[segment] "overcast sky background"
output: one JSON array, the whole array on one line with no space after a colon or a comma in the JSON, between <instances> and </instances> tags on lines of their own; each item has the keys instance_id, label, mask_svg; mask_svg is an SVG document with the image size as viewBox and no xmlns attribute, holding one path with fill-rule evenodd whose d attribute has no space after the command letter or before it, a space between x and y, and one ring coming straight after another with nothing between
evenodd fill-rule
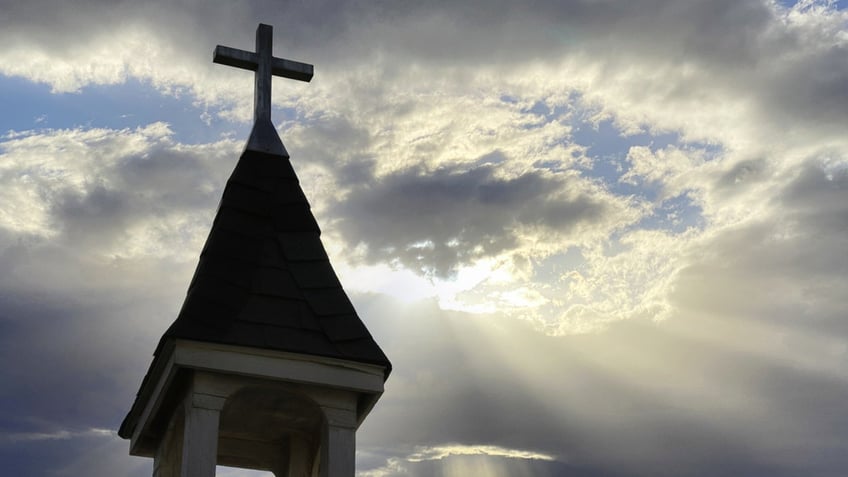
<instances>
[{"instance_id":1,"label":"overcast sky background","mask_svg":"<svg viewBox=\"0 0 848 477\"><path fill-rule=\"evenodd\" d=\"M128 444L114 433L131 404L160 336L177 315L224 185L246 140L252 114L252 73L211 63L215 44L252 50L257 22L273 24L275 55L316 65L312 83L274 79L274 117L320 226L333 263L358 311L395 366L382 399L358 433L357 465L360 477L437 476L842 476L848 466L848 12L846 2L745 0L346 2L230 2L4 0L0 2L0 361L0 456L6 476L150 476L152 461L127 455ZM249 473L222 469L219 475L241 476Z\"/></svg>"}]
</instances>

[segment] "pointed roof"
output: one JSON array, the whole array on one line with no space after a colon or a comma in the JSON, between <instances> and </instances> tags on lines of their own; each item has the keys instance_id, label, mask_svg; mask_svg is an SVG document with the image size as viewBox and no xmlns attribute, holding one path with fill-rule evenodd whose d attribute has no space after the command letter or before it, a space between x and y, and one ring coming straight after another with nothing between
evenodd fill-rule
<instances>
[{"instance_id":1,"label":"pointed roof","mask_svg":"<svg viewBox=\"0 0 848 477\"><path fill-rule=\"evenodd\" d=\"M183 306L176 320L164 334L157 349L157 355L167 340L174 338L243 346L334 358L384 366L388 375L391 365L362 322L336 276L320 239L320 230L282 144L269 120L266 124L257 123L250 138L264 132L266 139L259 142L249 142L227 183L207 241L203 249ZM269 137L280 145L267 146ZM251 143L267 145L263 147L251 147Z\"/></svg>"}]
</instances>

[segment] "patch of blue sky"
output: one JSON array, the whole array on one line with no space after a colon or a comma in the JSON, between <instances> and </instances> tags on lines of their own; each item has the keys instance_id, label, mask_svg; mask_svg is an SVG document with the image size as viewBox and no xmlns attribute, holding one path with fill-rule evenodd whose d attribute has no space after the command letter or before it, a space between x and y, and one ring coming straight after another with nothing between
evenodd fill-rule
<instances>
[{"instance_id":1,"label":"patch of blue sky","mask_svg":"<svg viewBox=\"0 0 848 477\"><path fill-rule=\"evenodd\" d=\"M553 107L549 106L545 101L536 101L532 106L522 109L522 112L526 114L532 114L544 117L547 122L563 119L563 116L573 111L572 107L561 105L556 105Z\"/></svg>"},{"instance_id":2,"label":"patch of blue sky","mask_svg":"<svg viewBox=\"0 0 848 477\"><path fill-rule=\"evenodd\" d=\"M637 185L621 181L622 176L629 170L630 165L626 158L631 146L645 146L654 151L680 142L680 136L675 133L665 133L655 135L645 132L634 135L624 135L616 128L611 120L604 120L594 125L583 115L579 115L572 120L573 129L570 141L586 148L584 153L591 165L579 169L582 176L594 179L604 184L607 189L616 194L627 196L636 196L652 201L657 197L658 187L652 184Z\"/></svg>"},{"instance_id":3,"label":"patch of blue sky","mask_svg":"<svg viewBox=\"0 0 848 477\"><path fill-rule=\"evenodd\" d=\"M627 165L625 159L631 147L638 146L649 147L653 152L674 145L681 144L680 134L673 132L654 134L643 132L632 135L626 135L616 128L612 120L603 120L596 124L591 123L584 117L579 117L574 119L572 141L585 147L587 156L594 159L592 168L585 172L590 175L601 177L608 180L618 180L626 171Z\"/></svg>"},{"instance_id":4,"label":"patch of blue sky","mask_svg":"<svg viewBox=\"0 0 848 477\"><path fill-rule=\"evenodd\" d=\"M607 257L612 257L627 251L633 247L621 241L622 237L627 231L632 229L632 227L628 227L627 229L620 229L613 232L603 246L603 254Z\"/></svg>"},{"instance_id":5,"label":"patch of blue sky","mask_svg":"<svg viewBox=\"0 0 848 477\"><path fill-rule=\"evenodd\" d=\"M101 128L121 129L141 127L160 121L170 124L176 141L188 144L197 144L219 140L223 135L248 136L250 124L234 123L220 118L215 110L207 110L195 103L193 97L187 94L179 95L164 94L147 82L132 79L117 85L90 85L75 93L52 93L48 85L36 83L20 78L0 75L0 111L0 132L46 129Z\"/></svg>"},{"instance_id":6,"label":"patch of blue sky","mask_svg":"<svg viewBox=\"0 0 848 477\"><path fill-rule=\"evenodd\" d=\"M677 234L684 232L692 228L703 229L706 224L701 207L694 202L687 193L667 199L654 208L651 214L642 218L638 223L634 224L633 228L649 230L661 230Z\"/></svg>"},{"instance_id":7,"label":"patch of blue sky","mask_svg":"<svg viewBox=\"0 0 848 477\"><path fill-rule=\"evenodd\" d=\"M708 161L724 153L721 145L684 140L680 133L675 131L661 132L642 131L635 134L625 134L617 127L612 119L593 121L594 111L579 108L580 96L575 93L566 105L551 107L543 101L538 101L521 111L544 118L544 123L552 121L569 121L572 127L571 135L561 140L583 146L583 152L590 165L578 168L582 176L589 178L601 184L612 193L623 196L634 196L651 203L657 203L661 184L649 182L635 183L621 180L631 167L627 157L631 148L637 146L647 147L653 152L672 147L696 152ZM618 234L613 234L607 252L613 255L622 251L618 239L621 233L635 229L664 230L673 233L681 233L692 227L703 228L704 222L701 208L684 194L659 203L651 213ZM558 161L540 162L534 166L558 172L564 166ZM518 97L502 96L501 101L515 104L519 102Z\"/></svg>"},{"instance_id":8,"label":"patch of blue sky","mask_svg":"<svg viewBox=\"0 0 848 477\"><path fill-rule=\"evenodd\" d=\"M585 147L585 155L590 161L591 165L580 170L583 176L597 179L604 183L611 192L622 195L635 195L651 201L655 200L658 191L657 184L647 184L635 185L627 181L622 181L622 176L628 172L630 164L626 157L631 148L638 146L647 147L653 152L671 147L696 152L706 160L715 159L725 151L720 144L685 141L678 132L668 132L654 133L643 131L636 134L625 134L617 128L612 120L603 120L594 124L584 116L574 118L571 142Z\"/></svg>"},{"instance_id":9,"label":"patch of blue sky","mask_svg":"<svg viewBox=\"0 0 848 477\"><path fill-rule=\"evenodd\" d=\"M638 230L656 230L674 234L680 234L692 229L703 230L706 226L706 221L703 216L701 207L691 199L688 194L684 193L678 196L664 200L651 211L635 223L613 231L603 246L603 254L609 258L632 249L632 245L622 242L622 238L628 233Z\"/></svg>"},{"instance_id":10,"label":"patch of blue sky","mask_svg":"<svg viewBox=\"0 0 848 477\"><path fill-rule=\"evenodd\" d=\"M801 3L806 0L777 0L777 3L782 6L787 8L791 8L797 4ZM836 0L831 3L838 10L842 10L848 8L848 0ZM828 0L820 0L819 3L827 3Z\"/></svg>"},{"instance_id":11,"label":"patch of blue sky","mask_svg":"<svg viewBox=\"0 0 848 477\"><path fill-rule=\"evenodd\" d=\"M302 120L302 115L299 114L296 108L281 108L276 106L272 106L272 119L275 125L279 126L285 122L293 121L298 120Z\"/></svg>"},{"instance_id":12,"label":"patch of blue sky","mask_svg":"<svg viewBox=\"0 0 848 477\"><path fill-rule=\"evenodd\" d=\"M580 249L575 246L571 246L566 250L547 257L534 265L533 280L535 281L552 283L565 278L571 271L579 271L585 269L587 262Z\"/></svg>"},{"instance_id":13,"label":"patch of blue sky","mask_svg":"<svg viewBox=\"0 0 848 477\"><path fill-rule=\"evenodd\" d=\"M544 121L527 123L523 127L526 129L531 129L539 127L549 122L556 120L562 120L565 114L574 111L570 104L579 96L574 93L571 97L572 101L569 101L569 105L557 105L552 108L543 100L536 100L531 106L521 108L520 113L537 116ZM521 102L521 98L509 95L501 95L499 99L503 102L509 104L517 104Z\"/></svg>"}]
</instances>

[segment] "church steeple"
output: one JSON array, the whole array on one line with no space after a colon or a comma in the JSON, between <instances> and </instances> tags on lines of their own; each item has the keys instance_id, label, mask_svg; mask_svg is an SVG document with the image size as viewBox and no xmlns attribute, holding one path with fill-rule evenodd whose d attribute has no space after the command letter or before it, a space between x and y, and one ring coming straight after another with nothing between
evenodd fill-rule
<instances>
[{"instance_id":1,"label":"church steeple","mask_svg":"<svg viewBox=\"0 0 848 477\"><path fill-rule=\"evenodd\" d=\"M155 477L212 477L216 463L268 470L280 475L313 475L353 475L354 432L381 394L392 365L362 323L333 270L320 239L320 230L270 117L270 79L272 74L310 81L313 66L272 57L270 25L258 25L256 53L218 46L213 61L256 71L255 120L251 136L225 188L219 207L181 311L162 337L138 395L118 434L131 440L131 454L155 456ZM258 444L264 451L249 448Z\"/></svg>"}]
</instances>

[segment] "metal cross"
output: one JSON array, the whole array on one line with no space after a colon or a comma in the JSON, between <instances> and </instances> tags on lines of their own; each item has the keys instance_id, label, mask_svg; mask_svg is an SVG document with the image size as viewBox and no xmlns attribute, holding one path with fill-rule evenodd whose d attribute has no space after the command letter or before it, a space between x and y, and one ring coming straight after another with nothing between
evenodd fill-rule
<instances>
[{"instance_id":1,"label":"metal cross","mask_svg":"<svg viewBox=\"0 0 848 477\"><path fill-rule=\"evenodd\" d=\"M213 62L249 70L255 71L254 121L258 123L262 118L270 121L271 113L271 91L272 75L308 82L313 78L313 65L274 57L272 55L272 38L273 26L259 23L256 33L256 53L218 45L214 51Z\"/></svg>"}]
</instances>

